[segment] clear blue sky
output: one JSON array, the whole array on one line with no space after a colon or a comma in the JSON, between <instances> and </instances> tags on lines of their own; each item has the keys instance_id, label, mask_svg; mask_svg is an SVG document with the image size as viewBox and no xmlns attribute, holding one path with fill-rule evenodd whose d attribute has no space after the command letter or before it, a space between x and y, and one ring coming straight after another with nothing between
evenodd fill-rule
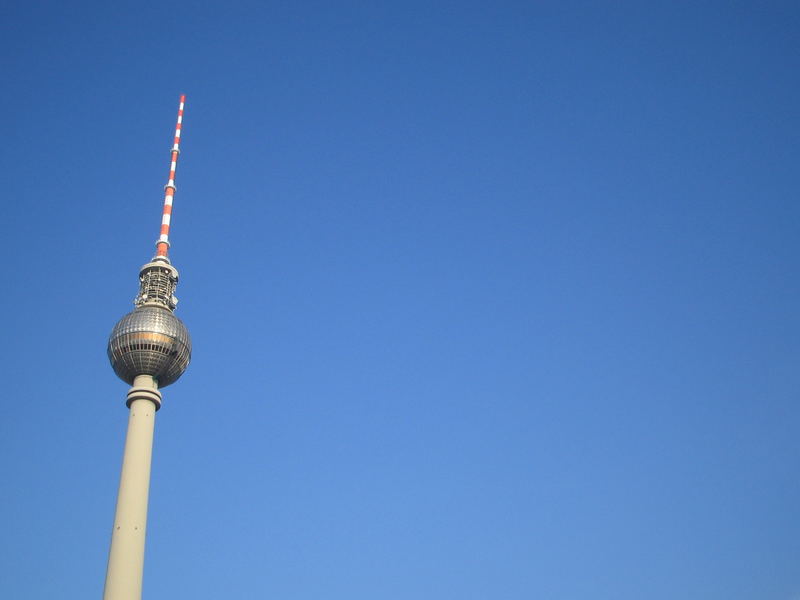
<instances>
[{"instance_id":1,"label":"clear blue sky","mask_svg":"<svg viewBox=\"0 0 800 600\"><path fill-rule=\"evenodd\" d=\"M138 268L154 253L178 94L188 95L172 232L174 264L181 270L178 313L194 335L194 360L181 382L166 389L157 421L145 579L146 599L412 600L797 600L800 596L800 557L798 243L800 4L771 2L95 3L15 2L1 9L0 172L5 264L2 418L0 422L0 598L100 598L127 418L124 383L116 379L105 357L106 336L136 294Z\"/></svg>"}]
</instances>

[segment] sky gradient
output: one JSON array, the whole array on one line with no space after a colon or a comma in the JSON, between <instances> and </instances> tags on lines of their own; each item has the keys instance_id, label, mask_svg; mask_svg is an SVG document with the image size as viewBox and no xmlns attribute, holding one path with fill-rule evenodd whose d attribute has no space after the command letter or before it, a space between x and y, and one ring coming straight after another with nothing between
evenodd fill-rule
<instances>
[{"instance_id":1,"label":"sky gradient","mask_svg":"<svg viewBox=\"0 0 800 600\"><path fill-rule=\"evenodd\" d=\"M799 372L797 170L800 6L789 2L83 3L7 3L0 11L2 70L0 172L5 200L0 205L7 238L3 412L0 428L0 511L6 520L0 548L0 598L99 598L102 592L127 416L124 383L115 378L104 353L108 334L136 295L138 270L154 253L179 93L187 96L171 236L171 258L181 274L177 314L193 334L194 359L183 379L166 389L156 425L144 589L145 599L435 600L800 600Z\"/></svg>"}]
</instances>

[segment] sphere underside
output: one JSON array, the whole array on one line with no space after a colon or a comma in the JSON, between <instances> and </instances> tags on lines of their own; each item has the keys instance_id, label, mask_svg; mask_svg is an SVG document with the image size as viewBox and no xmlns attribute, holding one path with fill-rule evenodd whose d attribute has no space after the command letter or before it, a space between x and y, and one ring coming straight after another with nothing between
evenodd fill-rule
<instances>
[{"instance_id":1,"label":"sphere underside","mask_svg":"<svg viewBox=\"0 0 800 600\"><path fill-rule=\"evenodd\" d=\"M191 340L187 329L180 319L167 309L151 306L143 306L122 317L112 330L108 344L108 356L115 373L123 380L132 385L136 375L151 375L156 379L160 388L175 382L187 368L191 357Z\"/></svg>"}]
</instances>

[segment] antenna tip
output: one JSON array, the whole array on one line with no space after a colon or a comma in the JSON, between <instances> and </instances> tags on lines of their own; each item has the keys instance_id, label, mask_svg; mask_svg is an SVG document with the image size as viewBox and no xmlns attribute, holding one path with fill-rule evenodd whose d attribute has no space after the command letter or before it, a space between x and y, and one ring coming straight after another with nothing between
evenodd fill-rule
<instances>
[{"instance_id":1,"label":"antenna tip","mask_svg":"<svg viewBox=\"0 0 800 600\"><path fill-rule=\"evenodd\" d=\"M180 97L180 101L181 103L185 102L185 98L186 98L185 94L181 94Z\"/></svg>"}]
</instances>

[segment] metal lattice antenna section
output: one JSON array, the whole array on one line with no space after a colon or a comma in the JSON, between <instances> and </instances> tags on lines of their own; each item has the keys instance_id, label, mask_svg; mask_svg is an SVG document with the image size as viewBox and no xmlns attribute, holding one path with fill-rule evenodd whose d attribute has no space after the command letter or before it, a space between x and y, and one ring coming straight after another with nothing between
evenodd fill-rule
<instances>
[{"instance_id":1,"label":"metal lattice antenna section","mask_svg":"<svg viewBox=\"0 0 800 600\"><path fill-rule=\"evenodd\" d=\"M160 257L167 258L169 246L169 233L172 210L173 200L176 189L175 184L176 170L178 157L180 153L180 140L185 99L185 95L181 95L180 97L177 121L173 146L171 150L171 162L168 182L165 187L165 194L161 228L159 238L156 244L157 248L156 257Z\"/></svg>"},{"instance_id":2,"label":"metal lattice antenna section","mask_svg":"<svg viewBox=\"0 0 800 600\"><path fill-rule=\"evenodd\" d=\"M146 264L141 268L139 276L140 282L139 291L134 301L135 307L141 307L147 305L154 305L172 310L176 308L178 301L175 296L175 292L179 278L177 269L169 263L169 259L157 257L151 262Z\"/></svg>"}]
</instances>

